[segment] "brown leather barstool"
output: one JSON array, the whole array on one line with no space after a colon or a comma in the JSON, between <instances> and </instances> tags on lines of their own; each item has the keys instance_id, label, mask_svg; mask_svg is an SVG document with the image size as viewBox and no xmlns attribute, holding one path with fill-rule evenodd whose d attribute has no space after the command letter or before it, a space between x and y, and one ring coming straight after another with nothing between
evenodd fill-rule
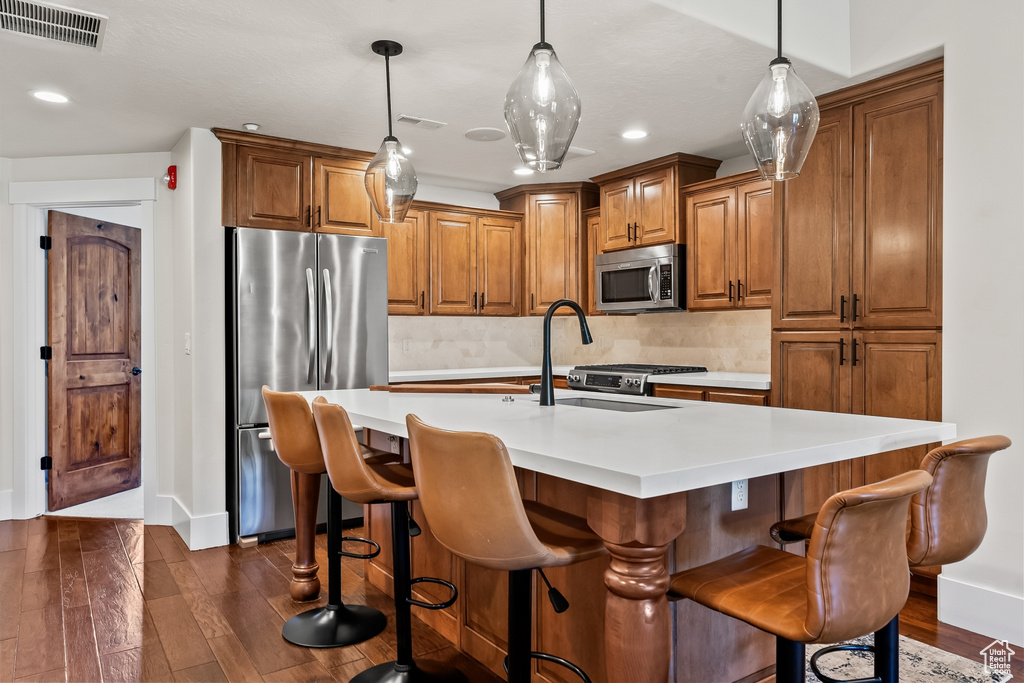
<instances>
[{"instance_id":1,"label":"brown leather barstool","mask_svg":"<svg viewBox=\"0 0 1024 683\"><path fill-rule=\"evenodd\" d=\"M521 498L512 465L503 443L493 435L474 432L454 432L430 427L414 415L408 415L407 422L412 461L424 513L437 540L452 553L480 566L509 572L508 615L509 654L505 659L509 683L528 683L531 678L531 658L546 660L567 667L584 681L591 681L579 667L559 657L531 650L532 570L573 564L606 554L606 548L582 518ZM557 590L549 589L549 595L556 612L563 612L569 605Z\"/></svg>"},{"instance_id":2,"label":"brown leather barstool","mask_svg":"<svg viewBox=\"0 0 1024 683\"><path fill-rule=\"evenodd\" d=\"M410 535L419 535L420 529L409 516L408 501L416 500L418 496L412 468L403 462L401 456L373 449L358 442L348 414L341 406L329 403L322 397L316 397L312 404L312 413L323 449L326 466L333 488L353 502L363 504L391 503L394 592L397 659L393 661L376 665L354 677L351 683L447 681L466 681L464 675L437 662L427 661L415 662L412 653L411 622L411 605L428 609L443 609L453 605L457 597L455 585L441 579L430 577L411 578ZM452 594L448 600L440 603L427 603L411 598L411 586L422 581L446 586Z\"/></svg>"},{"instance_id":3,"label":"brown leather barstool","mask_svg":"<svg viewBox=\"0 0 1024 683\"><path fill-rule=\"evenodd\" d=\"M910 520L906 543L909 567L919 567L941 565L961 561L973 553L982 542L987 528L987 517L984 494L988 463L991 455L1010 446L1012 442L1005 436L996 435L964 440L933 449L923 459L920 468L933 477L933 485L913 497L910 508ZM875 678L885 683L898 683L898 613L887 626L875 634L874 647L841 645L822 649L812 657L812 670L826 683L834 680L818 672L817 659L829 652L852 649L875 651ZM779 522L771 527L770 534L780 545L808 540L812 536L816 515L812 514Z\"/></svg>"},{"instance_id":4,"label":"brown leather barstool","mask_svg":"<svg viewBox=\"0 0 1024 683\"><path fill-rule=\"evenodd\" d=\"M345 605L341 598L341 556L364 558L376 556L381 550L375 543L366 539L342 536L343 521L341 497L332 487L328 487L328 601L325 606L308 610L288 620L282 630L283 637L291 643L307 647L325 648L356 644L378 635L386 626L386 617L378 610L362 605ZM320 474L327 470L320 442L309 404L303 397L294 393L273 392L265 385L262 391L267 410L269 426L275 449L281 461L294 472L309 474ZM342 541L364 542L377 549L367 555L342 552Z\"/></svg>"},{"instance_id":5,"label":"brown leather barstool","mask_svg":"<svg viewBox=\"0 0 1024 683\"><path fill-rule=\"evenodd\" d=\"M803 683L805 679L805 643L832 643L859 637L880 629L903 607L909 593L909 569L903 548L907 510L911 497L927 488L933 477L918 469L876 484L837 493L826 502L817 515L806 557L801 557L776 548L754 546L717 561L674 574L670 580L669 599L686 598L743 621L776 636L776 681L780 683Z\"/></svg>"}]
</instances>

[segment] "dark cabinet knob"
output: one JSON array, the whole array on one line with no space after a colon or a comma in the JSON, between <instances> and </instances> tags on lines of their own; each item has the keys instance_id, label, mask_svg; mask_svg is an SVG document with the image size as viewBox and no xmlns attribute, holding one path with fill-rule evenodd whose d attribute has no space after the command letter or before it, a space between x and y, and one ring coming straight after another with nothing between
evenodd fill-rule
<instances>
[{"instance_id":1,"label":"dark cabinet knob","mask_svg":"<svg viewBox=\"0 0 1024 683\"><path fill-rule=\"evenodd\" d=\"M142 370L138 367L133 367L131 371L132 374L136 376L141 374Z\"/></svg>"}]
</instances>

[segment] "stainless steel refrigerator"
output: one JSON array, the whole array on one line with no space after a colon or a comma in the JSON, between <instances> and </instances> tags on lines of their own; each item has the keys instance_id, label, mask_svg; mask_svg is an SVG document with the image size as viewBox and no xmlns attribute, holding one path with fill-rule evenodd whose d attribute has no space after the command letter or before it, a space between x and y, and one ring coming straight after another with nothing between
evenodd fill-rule
<instances>
[{"instance_id":1,"label":"stainless steel refrigerator","mask_svg":"<svg viewBox=\"0 0 1024 683\"><path fill-rule=\"evenodd\" d=\"M387 276L387 241L379 238L239 228L228 230L229 349L228 386L234 388L229 407L228 460L228 497L233 539L255 536L264 541L295 533L289 470L280 462L266 437L267 415L261 393L263 384L277 391L304 391L355 388L388 383ZM344 518L362 517L362 507L345 500ZM318 511L318 523L326 519L326 475Z\"/></svg>"}]
</instances>

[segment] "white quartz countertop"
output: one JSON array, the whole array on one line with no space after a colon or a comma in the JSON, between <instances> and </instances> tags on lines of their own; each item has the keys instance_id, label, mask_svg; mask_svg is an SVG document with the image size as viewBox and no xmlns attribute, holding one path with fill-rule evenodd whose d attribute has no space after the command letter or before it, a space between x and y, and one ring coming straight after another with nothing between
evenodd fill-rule
<instances>
[{"instance_id":1,"label":"white quartz countertop","mask_svg":"<svg viewBox=\"0 0 1024 683\"><path fill-rule=\"evenodd\" d=\"M304 393L308 400L320 394L346 408L353 422L390 434L407 437L405 415L414 413L430 425L453 430L486 431L503 440L515 466L640 498L649 498L917 445L956 438L955 424L776 408L556 390L556 400L570 397L672 406L664 410L626 412L562 405L541 408L535 395L518 395L509 403L501 395L439 394L414 394L355 389Z\"/></svg>"},{"instance_id":2,"label":"white quartz countertop","mask_svg":"<svg viewBox=\"0 0 1024 683\"><path fill-rule=\"evenodd\" d=\"M757 390L767 390L771 389L770 374L756 373L722 372L704 372L702 373L694 373L659 375L653 375L648 378L649 383L661 385L701 386L721 388Z\"/></svg>"},{"instance_id":3,"label":"white quartz countertop","mask_svg":"<svg viewBox=\"0 0 1024 683\"><path fill-rule=\"evenodd\" d=\"M535 366L514 366L481 368L389 371L389 381L393 383L441 381L467 379L478 379L511 377L540 376L540 365ZM571 370L571 366L553 366L553 372L555 376L565 376Z\"/></svg>"}]
</instances>

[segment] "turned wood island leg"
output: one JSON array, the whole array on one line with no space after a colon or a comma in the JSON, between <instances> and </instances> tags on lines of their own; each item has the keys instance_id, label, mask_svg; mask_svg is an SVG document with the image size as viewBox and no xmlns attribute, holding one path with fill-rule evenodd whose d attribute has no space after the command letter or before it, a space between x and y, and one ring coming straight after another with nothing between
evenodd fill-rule
<instances>
[{"instance_id":1,"label":"turned wood island leg","mask_svg":"<svg viewBox=\"0 0 1024 683\"><path fill-rule=\"evenodd\" d=\"M320 581L317 575L319 569L315 554L316 522L321 480L321 474L304 474L293 470L291 480L295 522L296 553L292 569L293 578L290 584L290 595L294 601L304 602L317 599L320 592Z\"/></svg>"},{"instance_id":2,"label":"turned wood island leg","mask_svg":"<svg viewBox=\"0 0 1024 683\"><path fill-rule=\"evenodd\" d=\"M672 652L671 612L666 598L669 582L667 559L669 544L684 531L686 518L686 493L680 493L648 499L641 499L592 488L588 496L587 517L589 525L604 541L611 555L604 579L607 590L605 616L605 649L608 680L618 683L660 683L669 681Z\"/></svg>"}]
</instances>

